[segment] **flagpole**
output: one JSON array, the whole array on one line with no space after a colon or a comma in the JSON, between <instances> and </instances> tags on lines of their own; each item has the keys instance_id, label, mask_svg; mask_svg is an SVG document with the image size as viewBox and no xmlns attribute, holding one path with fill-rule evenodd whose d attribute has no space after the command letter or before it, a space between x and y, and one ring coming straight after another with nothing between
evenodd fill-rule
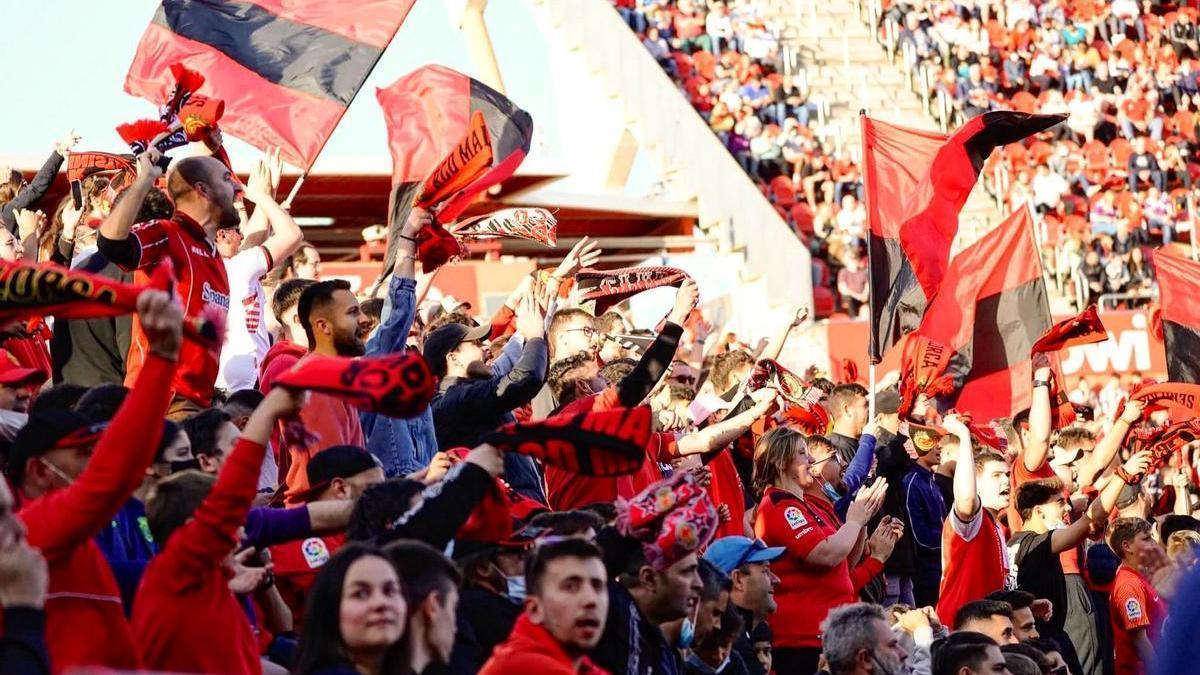
<instances>
[{"instance_id":1,"label":"flagpole","mask_svg":"<svg viewBox=\"0 0 1200 675\"><path fill-rule=\"evenodd\" d=\"M293 185L287 197L280 205L285 211L290 211L290 208L294 199L305 181L308 171L302 172Z\"/></svg>"},{"instance_id":2,"label":"flagpole","mask_svg":"<svg viewBox=\"0 0 1200 675\"><path fill-rule=\"evenodd\" d=\"M871 208L870 202L871 190L867 184L871 173L866 169L867 137L866 129L867 117L867 111L864 107L859 109L860 120L861 154L859 162L864 166L863 176L863 201L865 210L870 220ZM876 360L869 353L868 375L869 383L867 400L868 404L868 419L874 419L876 414L875 396L876 378ZM867 261L869 284L868 304L869 308L869 330L873 330L872 324L875 318L874 297L874 285L870 279L872 268L870 235L868 232L867 247ZM873 331L871 337L874 337Z\"/></svg>"}]
</instances>

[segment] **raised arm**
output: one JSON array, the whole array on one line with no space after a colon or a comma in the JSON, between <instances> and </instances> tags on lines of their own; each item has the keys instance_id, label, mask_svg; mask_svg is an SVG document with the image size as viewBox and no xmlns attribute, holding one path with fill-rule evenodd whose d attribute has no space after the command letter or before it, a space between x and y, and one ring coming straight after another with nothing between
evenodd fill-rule
<instances>
[{"instance_id":1,"label":"raised arm","mask_svg":"<svg viewBox=\"0 0 1200 675\"><path fill-rule=\"evenodd\" d=\"M1040 367L1034 371L1032 387L1032 397L1029 418L1029 441L1022 451L1021 456L1025 469L1030 472L1038 471L1047 459L1050 447L1051 423L1050 385L1053 375L1050 367Z\"/></svg>"},{"instance_id":2,"label":"raised arm","mask_svg":"<svg viewBox=\"0 0 1200 675\"><path fill-rule=\"evenodd\" d=\"M158 546L164 547L160 555L172 558L178 568L197 575L222 561L237 544L237 532L244 522L256 494L257 480L268 442L279 418L297 414L306 400L305 394L282 387L274 387L250 417L237 444L225 462L215 485L196 511L193 518Z\"/></svg>"},{"instance_id":3,"label":"raised arm","mask_svg":"<svg viewBox=\"0 0 1200 675\"><path fill-rule=\"evenodd\" d=\"M418 300L416 290L415 274L416 236L428 214L424 209L414 208L410 213L408 220L399 233L400 240L397 244L397 252L382 315L383 321L367 344L367 355L393 353L402 350L406 347L408 336L415 318Z\"/></svg>"},{"instance_id":4,"label":"raised arm","mask_svg":"<svg viewBox=\"0 0 1200 675\"><path fill-rule=\"evenodd\" d=\"M1115 507L1120 494L1127 483L1115 474L1107 483L1082 516L1068 526L1053 531L1051 538L1051 548L1054 553L1060 553L1075 547L1086 539L1094 523L1106 523L1108 516ZM1142 475L1149 469L1150 454L1147 450L1135 454L1122 466L1129 476Z\"/></svg>"},{"instance_id":5,"label":"raised arm","mask_svg":"<svg viewBox=\"0 0 1200 675\"><path fill-rule=\"evenodd\" d=\"M788 324L781 328L779 333L771 338L766 348L760 356L762 358L774 360L778 359L791 332L793 330L801 325L808 315L808 307L801 307L795 314L792 319Z\"/></svg>"},{"instance_id":6,"label":"raised arm","mask_svg":"<svg viewBox=\"0 0 1200 675\"><path fill-rule=\"evenodd\" d=\"M263 214L268 224L269 234L261 244L268 253L273 267L294 253L303 241L303 233L290 214L275 201L271 184L271 170L267 162L260 160L243 193L244 198L254 203L256 207L252 220Z\"/></svg>"},{"instance_id":7,"label":"raised arm","mask_svg":"<svg viewBox=\"0 0 1200 675\"><path fill-rule=\"evenodd\" d=\"M146 468L150 466L161 437L162 425L171 397L170 391L181 341L182 309L166 292L144 291L138 299L139 317L148 339L149 354L133 388L97 444L88 465L72 484L34 502L21 513L29 530L27 539L52 561L95 535L111 521L142 481Z\"/></svg>"},{"instance_id":8,"label":"raised arm","mask_svg":"<svg viewBox=\"0 0 1200 675\"><path fill-rule=\"evenodd\" d=\"M14 198L0 208L0 217L3 221L4 226L15 233L16 229L15 212L26 208L40 200L50 188L67 155L72 147L80 140L80 136L73 129L68 132L67 136L55 144L54 150L30 183L21 189ZM4 176L5 181L9 178Z\"/></svg>"},{"instance_id":9,"label":"raised arm","mask_svg":"<svg viewBox=\"0 0 1200 675\"><path fill-rule=\"evenodd\" d=\"M504 471L503 454L493 446L485 444L473 449L463 461L453 466L442 480L426 488L417 504L394 522L392 527L381 539L388 541L400 538L419 539L439 549L444 548L468 519L476 506L496 485L495 478Z\"/></svg>"},{"instance_id":10,"label":"raised arm","mask_svg":"<svg viewBox=\"0 0 1200 675\"><path fill-rule=\"evenodd\" d=\"M158 177L162 175L162 170L157 163L160 157L158 151L152 148L137 156L137 177L125 191L100 226L97 239L98 250L109 260L126 270L137 269L143 262L142 249L138 240L129 236L143 203Z\"/></svg>"},{"instance_id":11,"label":"raised arm","mask_svg":"<svg viewBox=\"0 0 1200 675\"><path fill-rule=\"evenodd\" d=\"M696 304L698 297L698 288L694 281L688 279L681 285L676 294L674 305L665 320L665 324L653 343L647 349L635 368L617 385L620 404L625 407L633 407L639 405L650 393L665 373L673 360L683 331L682 325Z\"/></svg>"},{"instance_id":12,"label":"raised arm","mask_svg":"<svg viewBox=\"0 0 1200 675\"><path fill-rule=\"evenodd\" d=\"M754 422L768 412L774 403L775 391L770 389L763 389L750 394L755 400L754 405L745 411L698 431L679 438L676 445L680 456L707 453L723 449L751 428Z\"/></svg>"},{"instance_id":13,"label":"raised arm","mask_svg":"<svg viewBox=\"0 0 1200 675\"><path fill-rule=\"evenodd\" d=\"M953 479L954 511L958 518L964 522L970 521L976 514L980 506L977 492L975 466L969 431L962 421L952 414L943 420L943 427L958 437L959 445L956 455L956 464Z\"/></svg>"},{"instance_id":14,"label":"raised arm","mask_svg":"<svg viewBox=\"0 0 1200 675\"><path fill-rule=\"evenodd\" d=\"M1098 477L1103 473L1117 455L1125 437L1132 426L1138 422L1144 412L1144 405L1142 401L1128 400L1120 415L1106 434L1096 444L1094 450L1080 463L1077 479L1077 490L1093 485Z\"/></svg>"},{"instance_id":15,"label":"raised arm","mask_svg":"<svg viewBox=\"0 0 1200 675\"><path fill-rule=\"evenodd\" d=\"M492 382L496 403L506 410L511 410L533 399L544 384L547 373L548 359L548 348L544 335L544 319L534 300L526 295L518 304L516 322L517 332L525 341L520 357L514 367L505 375L493 378Z\"/></svg>"}]
</instances>

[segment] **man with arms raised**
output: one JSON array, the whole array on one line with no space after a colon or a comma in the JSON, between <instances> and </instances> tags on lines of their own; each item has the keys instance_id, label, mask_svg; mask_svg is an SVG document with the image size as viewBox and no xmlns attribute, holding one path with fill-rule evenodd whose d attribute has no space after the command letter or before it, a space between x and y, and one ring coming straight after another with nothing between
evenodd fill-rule
<instances>
[{"instance_id":1,"label":"man with arms raised","mask_svg":"<svg viewBox=\"0 0 1200 675\"><path fill-rule=\"evenodd\" d=\"M153 269L165 260L172 261L177 291L182 300L184 316L196 316L206 312L223 316L229 312L229 285L223 262L215 244L217 230L239 226L240 218L234 203L243 189L228 167L213 157L191 157L180 160L168 175L167 190L176 207L172 219L133 223L143 202L163 170L158 165L159 153L152 149L137 157L137 177L100 226L98 244L100 252L124 270L135 271L134 284L145 286ZM218 354L202 345L189 341L184 344L173 384L174 396L167 416L177 421L210 405L218 367ZM126 386L132 386L150 354L146 330L135 316L130 351L126 363Z\"/></svg>"},{"instance_id":2,"label":"man with arms raised","mask_svg":"<svg viewBox=\"0 0 1200 675\"><path fill-rule=\"evenodd\" d=\"M481 675L531 675L535 673L553 675L569 675L600 672L585 655L598 644L603 633L608 606L607 575L600 550L589 541L578 538L567 538L538 546L526 562L526 589L525 612L518 620L508 640L498 646L481 671Z\"/></svg>"}]
</instances>

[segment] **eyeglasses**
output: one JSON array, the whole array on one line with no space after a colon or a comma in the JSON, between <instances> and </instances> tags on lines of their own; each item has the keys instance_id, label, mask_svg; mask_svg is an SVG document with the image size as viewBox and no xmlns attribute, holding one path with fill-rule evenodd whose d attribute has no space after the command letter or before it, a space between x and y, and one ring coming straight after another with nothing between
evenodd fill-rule
<instances>
[{"instance_id":1,"label":"eyeglasses","mask_svg":"<svg viewBox=\"0 0 1200 675\"><path fill-rule=\"evenodd\" d=\"M573 328L564 330L563 332L582 332L588 337L594 336L597 332L594 328L590 327L586 327L582 328Z\"/></svg>"},{"instance_id":2,"label":"eyeglasses","mask_svg":"<svg viewBox=\"0 0 1200 675\"><path fill-rule=\"evenodd\" d=\"M838 454L835 452L822 459L811 462L810 466L814 467L819 465L830 460L836 461L838 465L844 469L845 465Z\"/></svg>"}]
</instances>

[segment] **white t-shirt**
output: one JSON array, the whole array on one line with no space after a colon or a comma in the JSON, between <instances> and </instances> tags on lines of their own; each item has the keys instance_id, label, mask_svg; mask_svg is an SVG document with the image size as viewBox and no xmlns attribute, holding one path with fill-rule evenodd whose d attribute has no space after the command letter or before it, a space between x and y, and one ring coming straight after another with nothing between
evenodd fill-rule
<instances>
[{"instance_id":1,"label":"white t-shirt","mask_svg":"<svg viewBox=\"0 0 1200 675\"><path fill-rule=\"evenodd\" d=\"M253 388L257 379L259 365L271 345L265 319L266 297L261 281L263 276L272 266L269 253L264 247L258 246L240 252L233 257L224 260L230 288L230 299L225 342L221 351L216 387L228 392Z\"/></svg>"}]
</instances>

